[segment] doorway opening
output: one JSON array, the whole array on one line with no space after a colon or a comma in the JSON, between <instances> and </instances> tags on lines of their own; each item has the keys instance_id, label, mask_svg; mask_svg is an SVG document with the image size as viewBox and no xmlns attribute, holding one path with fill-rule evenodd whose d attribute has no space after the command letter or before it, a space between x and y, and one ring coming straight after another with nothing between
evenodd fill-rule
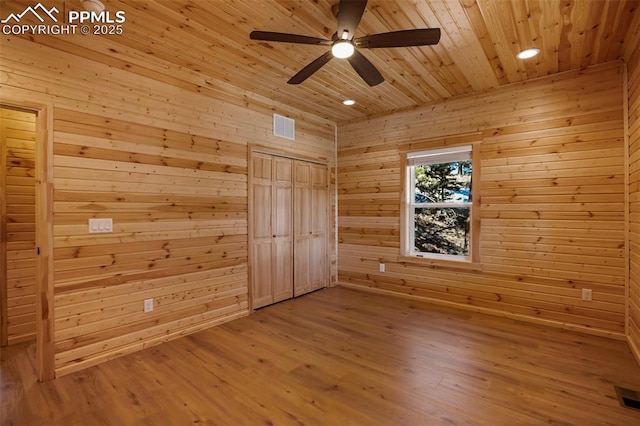
<instances>
[{"instance_id":1,"label":"doorway opening","mask_svg":"<svg viewBox=\"0 0 640 426\"><path fill-rule=\"evenodd\" d=\"M0 114L0 296L1 312L0 341L3 346L35 341L36 337L36 250L35 235L36 229L35 208L36 160L36 112L0 107Z\"/></svg>"},{"instance_id":2,"label":"doorway opening","mask_svg":"<svg viewBox=\"0 0 640 426\"><path fill-rule=\"evenodd\" d=\"M53 267L53 108L51 104L35 102L20 97L13 99L7 93L0 104L0 299L0 346L23 344L30 345L30 353L35 355L36 374L39 381L46 381L55 378L54 338Z\"/></svg>"}]
</instances>

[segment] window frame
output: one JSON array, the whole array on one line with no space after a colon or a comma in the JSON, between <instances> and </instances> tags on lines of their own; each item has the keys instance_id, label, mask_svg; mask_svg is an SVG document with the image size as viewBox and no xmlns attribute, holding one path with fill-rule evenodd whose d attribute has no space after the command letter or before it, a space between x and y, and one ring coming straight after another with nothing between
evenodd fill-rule
<instances>
[{"instance_id":1,"label":"window frame","mask_svg":"<svg viewBox=\"0 0 640 426\"><path fill-rule=\"evenodd\" d=\"M403 260L433 265L442 264L476 268L479 261L480 199L479 189L480 175L479 142L468 143L443 147L437 147L401 152L401 192L402 196L401 215L401 256ZM433 203L415 203L415 177L412 168L415 164L411 159L420 156L438 155L442 157L445 154L459 151L470 152L472 164L471 201L467 202ZM412 246L415 236L415 208L434 208L442 207L447 208L465 207L470 209L469 252L467 256L452 255L433 253L415 252Z\"/></svg>"}]
</instances>

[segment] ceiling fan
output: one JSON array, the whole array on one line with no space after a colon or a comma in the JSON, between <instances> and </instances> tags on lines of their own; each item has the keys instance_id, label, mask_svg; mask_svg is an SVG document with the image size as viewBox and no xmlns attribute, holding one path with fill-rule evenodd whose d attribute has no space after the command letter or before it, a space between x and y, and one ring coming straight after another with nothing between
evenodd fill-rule
<instances>
[{"instance_id":1,"label":"ceiling fan","mask_svg":"<svg viewBox=\"0 0 640 426\"><path fill-rule=\"evenodd\" d=\"M341 0L337 6L337 30L331 40L308 36L284 33L263 31L252 31L249 39L266 41L331 46L331 50L322 55L307 65L289 80L287 84L300 84L317 71L334 57L341 58L346 58L354 69L369 86L374 86L383 82L384 78L376 68L358 49L365 48L407 47L412 46L434 45L439 42L441 33L439 28L405 30L375 34L354 38L357 27L363 15L368 0Z\"/></svg>"}]
</instances>

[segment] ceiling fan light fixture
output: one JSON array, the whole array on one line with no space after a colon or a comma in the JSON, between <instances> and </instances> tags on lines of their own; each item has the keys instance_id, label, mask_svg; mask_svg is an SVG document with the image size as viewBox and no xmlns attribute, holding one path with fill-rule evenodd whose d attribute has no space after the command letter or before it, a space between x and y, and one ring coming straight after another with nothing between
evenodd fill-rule
<instances>
[{"instance_id":1,"label":"ceiling fan light fixture","mask_svg":"<svg viewBox=\"0 0 640 426\"><path fill-rule=\"evenodd\" d=\"M531 48L521 51L515 56L519 59L528 59L533 57L539 54L540 50L541 49L535 48Z\"/></svg>"},{"instance_id":2,"label":"ceiling fan light fixture","mask_svg":"<svg viewBox=\"0 0 640 426\"><path fill-rule=\"evenodd\" d=\"M356 101L352 99L346 99L341 102L345 105L348 106L350 106L355 105Z\"/></svg>"},{"instance_id":3,"label":"ceiling fan light fixture","mask_svg":"<svg viewBox=\"0 0 640 426\"><path fill-rule=\"evenodd\" d=\"M341 59L348 58L354 54L355 48L353 44L349 41L339 41L334 43L331 49L333 56Z\"/></svg>"},{"instance_id":4,"label":"ceiling fan light fixture","mask_svg":"<svg viewBox=\"0 0 640 426\"><path fill-rule=\"evenodd\" d=\"M425 46L439 44L441 33L440 28L427 28L391 31L359 37L354 37L367 5L367 0L340 0L332 7L337 23L336 31L330 39L297 34L254 30L249 35L249 39L271 42L282 42L298 44L330 46L332 47L308 64L286 82L295 85L302 83L334 58L347 58L350 65L359 76L371 87L381 84L385 80L374 64L361 53L360 49Z\"/></svg>"}]
</instances>

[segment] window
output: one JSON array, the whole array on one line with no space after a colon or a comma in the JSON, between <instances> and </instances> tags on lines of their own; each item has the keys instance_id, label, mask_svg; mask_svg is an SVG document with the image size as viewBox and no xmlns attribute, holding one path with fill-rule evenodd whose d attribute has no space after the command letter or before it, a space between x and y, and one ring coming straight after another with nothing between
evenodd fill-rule
<instances>
[{"instance_id":1,"label":"window","mask_svg":"<svg viewBox=\"0 0 640 426\"><path fill-rule=\"evenodd\" d=\"M405 203L405 231L404 254L410 256L459 260L472 260L473 186L473 174L472 145L455 147L410 153L406 155Z\"/></svg>"}]
</instances>

